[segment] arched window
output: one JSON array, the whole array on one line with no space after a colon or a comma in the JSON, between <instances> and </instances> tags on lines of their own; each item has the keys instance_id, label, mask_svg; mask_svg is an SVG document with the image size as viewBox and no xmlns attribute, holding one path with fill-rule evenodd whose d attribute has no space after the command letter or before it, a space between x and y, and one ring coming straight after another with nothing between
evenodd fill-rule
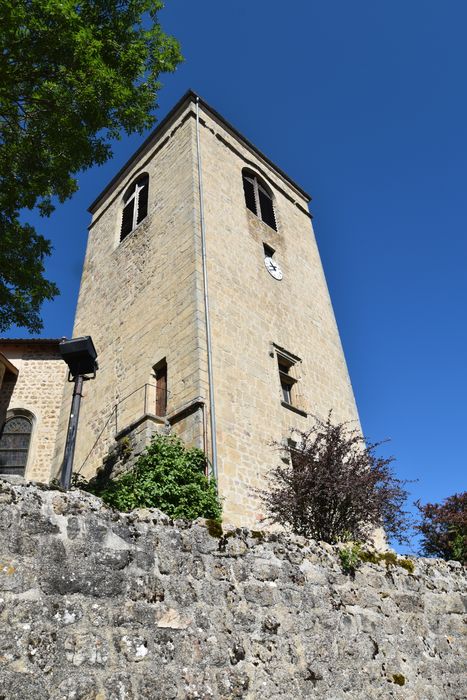
<instances>
[{"instance_id":1,"label":"arched window","mask_svg":"<svg viewBox=\"0 0 467 700\"><path fill-rule=\"evenodd\" d=\"M26 467L32 430L32 419L27 415L13 415L5 421L0 437L0 474L12 474L23 475Z\"/></svg>"},{"instance_id":2,"label":"arched window","mask_svg":"<svg viewBox=\"0 0 467 700\"><path fill-rule=\"evenodd\" d=\"M147 216L148 206L148 196L149 176L146 173L137 179L128 189L125 194L123 200L123 209L120 238L120 242L130 233L134 230L139 223Z\"/></svg>"},{"instance_id":3,"label":"arched window","mask_svg":"<svg viewBox=\"0 0 467 700\"><path fill-rule=\"evenodd\" d=\"M268 188L258 179L258 177L248 170L244 170L242 173L246 206L266 224L277 231L277 226L274 213L273 200L272 195Z\"/></svg>"}]
</instances>

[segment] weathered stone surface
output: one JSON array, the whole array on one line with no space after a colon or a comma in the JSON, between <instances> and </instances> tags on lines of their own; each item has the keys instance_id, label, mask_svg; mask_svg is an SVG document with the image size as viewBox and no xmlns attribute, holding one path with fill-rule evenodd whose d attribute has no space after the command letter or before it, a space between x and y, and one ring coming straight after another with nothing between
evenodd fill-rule
<instances>
[{"instance_id":1,"label":"weathered stone surface","mask_svg":"<svg viewBox=\"0 0 467 700\"><path fill-rule=\"evenodd\" d=\"M258 536L241 529L221 538L210 536L206 522L173 524L156 510L119 514L103 506L99 499L79 491L64 493L0 480L2 526L0 535L0 698L4 700L124 700L273 699L366 700L388 698L411 700L460 700L465 698L465 570L454 562L417 559L413 575L396 566L365 564L352 579L342 573L336 549L282 534Z\"/></svg>"}]
</instances>

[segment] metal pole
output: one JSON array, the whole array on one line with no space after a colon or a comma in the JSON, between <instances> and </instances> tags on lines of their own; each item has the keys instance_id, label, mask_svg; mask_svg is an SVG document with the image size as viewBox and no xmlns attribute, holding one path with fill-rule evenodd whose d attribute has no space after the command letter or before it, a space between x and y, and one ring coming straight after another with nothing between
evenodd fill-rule
<instances>
[{"instance_id":1,"label":"metal pole","mask_svg":"<svg viewBox=\"0 0 467 700\"><path fill-rule=\"evenodd\" d=\"M66 491L70 488L77 430L83 385L83 375L77 375L74 379L74 387L69 421L64 456L61 473L60 484Z\"/></svg>"}]
</instances>

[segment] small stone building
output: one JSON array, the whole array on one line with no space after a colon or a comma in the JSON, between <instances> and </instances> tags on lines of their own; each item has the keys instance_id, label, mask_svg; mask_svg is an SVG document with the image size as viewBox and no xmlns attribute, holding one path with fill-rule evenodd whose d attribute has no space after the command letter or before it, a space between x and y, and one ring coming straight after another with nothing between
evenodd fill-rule
<instances>
[{"instance_id":1,"label":"small stone building","mask_svg":"<svg viewBox=\"0 0 467 700\"><path fill-rule=\"evenodd\" d=\"M227 522L252 526L261 515L253 488L264 486L267 473L279 458L271 443L289 440L295 430L307 430L316 414L324 417L331 408L337 421L359 419L309 213L307 193L210 106L191 91L185 95L93 202L89 210L92 216L73 335L91 335L98 353L99 369L96 379L85 384L74 466L83 476L92 477L110 450L125 437L137 454L155 431L173 430L188 444L203 447L217 477ZM65 385L53 472L58 473L65 440L71 392Z\"/></svg>"},{"instance_id":2,"label":"small stone building","mask_svg":"<svg viewBox=\"0 0 467 700\"><path fill-rule=\"evenodd\" d=\"M35 481L48 482L51 476L52 459L54 451L63 392L63 385L66 374L66 367L58 352L59 339L0 339L0 474L16 474Z\"/></svg>"}]
</instances>

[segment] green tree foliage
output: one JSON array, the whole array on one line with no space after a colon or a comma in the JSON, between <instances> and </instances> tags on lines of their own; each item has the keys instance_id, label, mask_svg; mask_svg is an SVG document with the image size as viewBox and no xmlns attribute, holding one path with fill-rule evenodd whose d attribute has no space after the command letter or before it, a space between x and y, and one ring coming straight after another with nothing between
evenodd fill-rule
<instances>
[{"instance_id":1,"label":"green tree foliage","mask_svg":"<svg viewBox=\"0 0 467 700\"><path fill-rule=\"evenodd\" d=\"M157 105L160 73L173 71L182 58L177 41L163 32L156 18L163 4L156 0L3 0L0 13L0 147L0 332L15 323L37 333L42 326L39 314L41 303L57 294L57 286L44 278L44 260L51 252L50 242L19 218L21 209L36 209L45 217L53 211L53 197L62 203L78 189L75 174L96 164L102 164L112 156L110 140L125 133L142 132L156 121L151 112Z\"/></svg>"},{"instance_id":2,"label":"green tree foliage","mask_svg":"<svg viewBox=\"0 0 467 700\"><path fill-rule=\"evenodd\" d=\"M299 433L297 443L279 447L286 452L285 460L271 471L269 489L257 491L270 519L301 535L330 543L349 540L366 542L377 527L383 527L388 535L401 542L406 540L405 536L410 520L403 507L407 495L402 482L393 475L391 465L393 458L378 457L375 452L380 443L368 443L358 430L350 428L347 423L333 424L330 413L325 422L316 418L314 426L307 432Z\"/></svg>"},{"instance_id":3,"label":"green tree foliage","mask_svg":"<svg viewBox=\"0 0 467 700\"><path fill-rule=\"evenodd\" d=\"M115 480L102 480L98 477L89 483L85 488L100 496L107 504L121 511L129 511L136 508L156 507L174 519L181 518L191 520L201 517L219 519L221 515L221 507L217 494L215 480L205 477L206 461L204 453L196 448L186 448L180 439L174 436L156 436L138 459L134 468Z\"/></svg>"},{"instance_id":4,"label":"green tree foliage","mask_svg":"<svg viewBox=\"0 0 467 700\"><path fill-rule=\"evenodd\" d=\"M428 556L435 556L450 560L455 560L467 565L467 491L447 497L442 503L428 504L422 505L419 501L415 502L421 514L421 522L417 524L416 529L422 534L421 545L421 553Z\"/></svg>"}]
</instances>

